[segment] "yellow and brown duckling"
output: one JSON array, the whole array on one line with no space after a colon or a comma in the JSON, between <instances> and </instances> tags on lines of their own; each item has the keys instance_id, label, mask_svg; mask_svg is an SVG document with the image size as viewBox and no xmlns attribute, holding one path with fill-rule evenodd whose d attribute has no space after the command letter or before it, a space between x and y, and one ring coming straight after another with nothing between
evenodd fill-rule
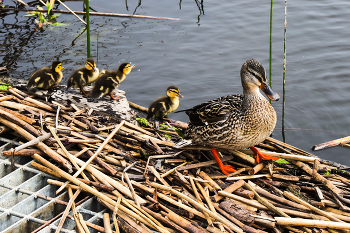
<instances>
[{"instance_id":1,"label":"yellow and brown duckling","mask_svg":"<svg viewBox=\"0 0 350 233\"><path fill-rule=\"evenodd\" d=\"M99 74L99 70L96 66L95 60L92 58L88 58L85 63L85 67L82 67L74 71L70 77L67 82L67 90L71 87L80 88L81 92L85 95L87 96L87 94L84 90L84 86L85 86L93 82L98 78Z\"/></svg>"},{"instance_id":2,"label":"yellow and brown duckling","mask_svg":"<svg viewBox=\"0 0 350 233\"><path fill-rule=\"evenodd\" d=\"M165 117L170 113L176 110L179 106L180 101L178 97L183 98L178 87L172 85L167 88L166 95L157 99L149 105L147 119L149 119L153 118L157 120L161 120Z\"/></svg>"},{"instance_id":3,"label":"yellow and brown duckling","mask_svg":"<svg viewBox=\"0 0 350 233\"><path fill-rule=\"evenodd\" d=\"M245 62L242 67L240 72L243 89L243 95L231 95L218 98L198 105L186 110L184 110L189 117L190 121L188 128L185 134L185 138L190 140L192 144L209 146L213 148L212 151L217 162L222 171L226 175L235 171L230 165L223 165L215 149L241 149L250 147L257 157L257 163L262 159L268 160L272 159L276 160L277 158L264 155L259 152L254 146L260 143L270 136L275 127L277 118L276 113L274 109L266 98L260 93L259 89L261 89L269 99L278 101L279 95L268 86L265 69L259 61L252 59Z\"/></svg>"},{"instance_id":4,"label":"yellow and brown duckling","mask_svg":"<svg viewBox=\"0 0 350 233\"><path fill-rule=\"evenodd\" d=\"M114 96L113 90L114 91L131 71L135 66L128 63L123 63L119 66L118 70L107 71L100 75L98 79L96 80L90 95L89 97L96 99L108 94L110 95L111 99L119 99L118 96Z\"/></svg>"},{"instance_id":5,"label":"yellow and brown duckling","mask_svg":"<svg viewBox=\"0 0 350 233\"><path fill-rule=\"evenodd\" d=\"M65 68L61 66L63 64L59 61L53 61L51 67L45 67L38 70L33 73L29 79L27 85L28 88L35 88L44 89L46 90L54 87L62 80L63 76L61 70Z\"/></svg>"}]
</instances>

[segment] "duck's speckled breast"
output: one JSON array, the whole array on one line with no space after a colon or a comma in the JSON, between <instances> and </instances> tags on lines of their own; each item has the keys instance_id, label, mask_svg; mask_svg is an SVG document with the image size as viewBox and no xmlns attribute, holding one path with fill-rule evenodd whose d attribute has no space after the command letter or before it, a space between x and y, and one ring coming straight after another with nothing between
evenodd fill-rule
<instances>
[{"instance_id":1,"label":"duck's speckled breast","mask_svg":"<svg viewBox=\"0 0 350 233\"><path fill-rule=\"evenodd\" d=\"M192 139L194 144L211 146L216 148L231 149L243 149L258 144L267 138L273 132L277 119L276 112L266 98L262 96L255 96L254 98L243 101L241 108L231 114L225 121L218 122L202 126L194 126L190 124L187 135Z\"/></svg>"}]
</instances>

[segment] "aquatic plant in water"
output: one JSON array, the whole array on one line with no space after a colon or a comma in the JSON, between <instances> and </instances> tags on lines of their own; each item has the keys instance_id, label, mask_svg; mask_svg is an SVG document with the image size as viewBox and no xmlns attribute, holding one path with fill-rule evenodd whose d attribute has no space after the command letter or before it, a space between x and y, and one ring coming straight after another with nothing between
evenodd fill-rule
<instances>
[{"instance_id":1,"label":"aquatic plant in water","mask_svg":"<svg viewBox=\"0 0 350 233\"><path fill-rule=\"evenodd\" d=\"M41 10L39 11L30 11L29 14L23 16L28 17L38 17L38 19L35 19L35 21L39 28L41 28L45 25L53 25L55 26L66 25L66 23L58 23L56 19L57 17L61 15L62 14L50 14L51 8L52 10L52 6L48 1L46 5L46 6L48 9L48 13L46 13L40 12L44 9L41 7L37 7L38 10Z\"/></svg>"}]
</instances>

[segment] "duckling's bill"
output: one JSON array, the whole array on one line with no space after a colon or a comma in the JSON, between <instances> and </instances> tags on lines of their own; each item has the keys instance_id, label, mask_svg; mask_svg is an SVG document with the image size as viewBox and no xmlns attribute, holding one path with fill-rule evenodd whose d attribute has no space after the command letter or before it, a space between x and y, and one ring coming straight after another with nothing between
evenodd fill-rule
<instances>
[{"instance_id":1,"label":"duckling's bill","mask_svg":"<svg viewBox=\"0 0 350 233\"><path fill-rule=\"evenodd\" d=\"M269 87L266 83L262 83L260 87L260 88L270 100L278 101L280 97L276 92L272 90L273 89Z\"/></svg>"}]
</instances>

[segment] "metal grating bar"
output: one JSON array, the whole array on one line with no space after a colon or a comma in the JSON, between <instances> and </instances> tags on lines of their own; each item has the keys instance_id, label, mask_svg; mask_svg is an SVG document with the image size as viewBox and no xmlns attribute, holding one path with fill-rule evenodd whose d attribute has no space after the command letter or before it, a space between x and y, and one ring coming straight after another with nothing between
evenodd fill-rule
<instances>
[{"instance_id":1,"label":"metal grating bar","mask_svg":"<svg viewBox=\"0 0 350 233\"><path fill-rule=\"evenodd\" d=\"M68 193L65 192L56 197L57 187L46 183L48 179L57 179L34 168L30 164L33 158L29 157L15 157L14 171L11 170L11 158L0 155L0 233L29 233L36 230L44 224L49 224L49 225L38 231L40 233L50 233L56 230L61 218L59 218L50 224L49 222L64 211L69 200ZM105 207L99 204L96 199L92 197L77 207L77 211L81 212L85 220L96 225L103 226L102 216L105 211L109 211ZM61 232L73 233L75 226L74 219L67 218L62 228ZM0 147L0 152L11 149L13 144L9 142ZM99 232L89 227L91 233Z\"/></svg>"}]
</instances>

